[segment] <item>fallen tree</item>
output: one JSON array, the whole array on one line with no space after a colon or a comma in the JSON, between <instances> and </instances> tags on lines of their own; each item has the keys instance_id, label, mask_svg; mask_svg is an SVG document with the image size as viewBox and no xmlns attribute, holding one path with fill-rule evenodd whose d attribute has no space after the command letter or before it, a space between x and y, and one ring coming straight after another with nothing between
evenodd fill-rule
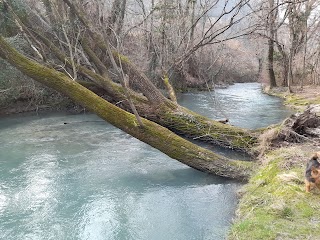
<instances>
[{"instance_id":1,"label":"fallen tree","mask_svg":"<svg viewBox=\"0 0 320 240\"><path fill-rule=\"evenodd\" d=\"M31 60L20 53L12 47L0 35L0 57L4 59L28 76L39 82L68 96L73 100L95 113L103 119L127 133L161 151L171 157L189 166L202 171L225 177L238 179L247 180L254 167L254 163L250 162L230 160L198 146L180 137L169 130L151 121L142 118L143 126L139 125L134 115L115 106L97 95L62 73Z\"/></svg>"},{"instance_id":2,"label":"fallen tree","mask_svg":"<svg viewBox=\"0 0 320 240\"><path fill-rule=\"evenodd\" d=\"M250 131L215 121L195 113L166 98L154 85L141 70L125 56L121 55L118 50L110 45L108 37L101 27L92 24L84 9L75 1L46 1L47 7L46 13L39 16L39 12L28 12L29 17L19 18L9 1L4 0L10 10L16 23L36 51L36 60L41 63L52 67L65 66L64 70L77 82L80 76L84 81L92 81L104 90L108 101L127 111L132 112L132 103L135 107L138 114L167 128L177 133L190 138L213 143L226 147L251 153L254 145L258 142L256 134ZM109 70L114 68L112 61L116 62L116 67L122 70L128 81L127 85L116 83L109 75ZM65 20L61 19L55 11L64 11ZM82 57L76 60L74 56L77 51ZM116 79L122 79L121 75L117 74ZM81 31L75 32L78 27Z\"/></svg>"}]
</instances>

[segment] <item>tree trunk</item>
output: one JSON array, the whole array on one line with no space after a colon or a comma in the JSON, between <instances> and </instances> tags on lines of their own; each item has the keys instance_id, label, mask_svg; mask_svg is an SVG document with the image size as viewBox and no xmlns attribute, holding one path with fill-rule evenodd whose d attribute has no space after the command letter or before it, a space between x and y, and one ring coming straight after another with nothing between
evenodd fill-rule
<instances>
[{"instance_id":1,"label":"tree trunk","mask_svg":"<svg viewBox=\"0 0 320 240\"><path fill-rule=\"evenodd\" d=\"M112 4L111 11L107 21L108 23L107 34L112 42L113 42L114 38L114 34L116 33L116 24L118 20L121 15L120 13L121 9L121 0L114 0Z\"/></svg>"},{"instance_id":2,"label":"tree trunk","mask_svg":"<svg viewBox=\"0 0 320 240\"><path fill-rule=\"evenodd\" d=\"M167 129L153 122L143 119L143 127L137 125L135 116L113 105L71 79L64 74L33 61L22 55L14 49L0 36L0 57L6 60L25 74L33 79L66 95L76 102L80 104L96 114L111 124L138 139L156 148L171 157L189 166L202 171L211 173L225 177L247 180L252 169L254 163L229 160L210 151L200 147L176 135Z\"/></svg>"},{"instance_id":3,"label":"tree trunk","mask_svg":"<svg viewBox=\"0 0 320 240\"><path fill-rule=\"evenodd\" d=\"M121 33L123 28L124 19L126 10L127 0L122 0L119 16L118 22L117 31L116 30L118 37Z\"/></svg>"},{"instance_id":4,"label":"tree trunk","mask_svg":"<svg viewBox=\"0 0 320 240\"><path fill-rule=\"evenodd\" d=\"M281 62L282 70L282 78L283 76L282 85L283 87L287 86L288 80L288 71L289 59L287 54L284 49L284 46L280 44L276 37L276 41L277 47L282 58Z\"/></svg>"},{"instance_id":5,"label":"tree trunk","mask_svg":"<svg viewBox=\"0 0 320 240\"><path fill-rule=\"evenodd\" d=\"M269 83L271 88L277 86L274 72L274 49L275 25L276 15L274 7L274 0L269 0L269 6L270 10L268 22L269 39L268 40L268 69Z\"/></svg>"},{"instance_id":6,"label":"tree trunk","mask_svg":"<svg viewBox=\"0 0 320 240\"><path fill-rule=\"evenodd\" d=\"M273 57L274 51L274 43L272 39L269 39L268 42L268 69L269 83L271 88L277 86L274 72L273 59L275 58Z\"/></svg>"},{"instance_id":7,"label":"tree trunk","mask_svg":"<svg viewBox=\"0 0 320 240\"><path fill-rule=\"evenodd\" d=\"M195 138L201 141L211 142L222 146L245 151L250 153L253 146L257 141L255 134L247 130L240 129L233 126L222 124L195 113L163 97L159 92L137 68L125 57L115 53L115 59L120 61L130 78L130 80L140 83L137 87L141 86L141 90L148 98L140 95L131 90L130 94L137 109L140 115L145 117L180 134L191 138ZM106 76L103 77L80 65L78 67L79 73L90 79L106 91L112 102L122 102L119 106L127 110L131 108L127 104L123 89L120 85L113 82ZM61 61L68 64L67 58L47 39L40 35L37 35ZM155 93L150 95L149 91ZM145 89L148 85L149 87Z\"/></svg>"},{"instance_id":8,"label":"tree trunk","mask_svg":"<svg viewBox=\"0 0 320 240\"><path fill-rule=\"evenodd\" d=\"M167 99L138 68L126 57L114 51L113 56L117 62L118 66L122 68L130 80L130 86L134 86L140 93L130 90L130 95L138 111L139 115L147 118L178 133L191 138L214 143L222 146L249 152L251 152L252 148L257 142L256 135L250 131L217 122L195 113ZM77 69L85 78L93 81L106 90L109 100L117 105L122 107L126 110L131 110L125 95L123 87L108 78L108 72L102 76L90 70L86 67L78 64ZM108 52L108 41L104 39L100 32L96 32L95 28L87 18L84 12L69 0L62 0L69 6L71 10L78 18L82 24L87 30L90 36L89 41L103 52ZM55 54L62 64L70 65L69 58L53 43L46 38L41 36L41 30L35 29L30 24L27 26L35 32L51 53ZM107 64L111 66L109 58ZM94 64L101 65L98 62Z\"/></svg>"},{"instance_id":9,"label":"tree trunk","mask_svg":"<svg viewBox=\"0 0 320 240\"><path fill-rule=\"evenodd\" d=\"M292 70L293 64L293 52L291 49L289 54L288 69L288 75L287 80L288 92L291 93L292 93L292 89L293 77L293 68Z\"/></svg>"},{"instance_id":10,"label":"tree trunk","mask_svg":"<svg viewBox=\"0 0 320 240\"><path fill-rule=\"evenodd\" d=\"M196 0L192 0L187 3L190 4L191 2L191 7L192 11L191 14L190 27L191 25L190 34L190 45L193 46L194 44L194 37L195 27L194 23L195 19L195 12Z\"/></svg>"},{"instance_id":11,"label":"tree trunk","mask_svg":"<svg viewBox=\"0 0 320 240\"><path fill-rule=\"evenodd\" d=\"M257 78L258 80L262 78L263 64L263 58L261 57L256 58L258 59L258 69Z\"/></svg>"},{"instance_id":12,"label":"tree trunk","mask_svg":"<svg viewBox=\"0 0 320 240\"><path fill-rule=\"evenodd\" d=\"M154 14L151 14L150 19L150 24L149 31L147 35L146 40L149 58L148 75L150 78L154 78L156 75L156 70L158 63L158 54L155 46L154 39L154 31L155 33L154 24ZM151 9L153 10L155 6L155 1L153 0L151 0ZM147 26L146 29L148 28Z\"/></svg>"}]
</instances>

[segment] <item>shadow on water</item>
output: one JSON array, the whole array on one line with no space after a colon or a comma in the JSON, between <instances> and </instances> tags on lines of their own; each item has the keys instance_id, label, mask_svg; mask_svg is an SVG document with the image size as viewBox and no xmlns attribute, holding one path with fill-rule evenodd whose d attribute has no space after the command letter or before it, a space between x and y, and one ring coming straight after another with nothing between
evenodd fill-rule
<instances>
[{"instance_id":1,"label":"shadow on water","mask_svg":"<svg viewBox=\"0 0 320 240\"><path fill-rule=\"evenodd\" d=\"M117 180L122 183L126 183L126 188L136 191L136 183L139 187L139 192L147 191L151 188L168 187L180 188L191 187L199 187L213 184L214 185L224 184L231 183L236 183L236 181L227 179L217 176L206 174L190 168L184 168L180 169L168 170L167 169L143 173L136 172L121 176Z\"/></svg>"},{"instance_id":2,"label":"shadow on water","mask_svg":"<svg viewBox=\"0 0 320 240\"><path fill-rule=\"evenodd\" d=\"M237 160L245 161L249 161L253 160L251 156L247 153L240 151L236 151L228 148L222 147L205 142L199 142L201 141L186 139L197 145L207 149L215 153L223 156L230 159Z\"/></svg>"}]
</instances>

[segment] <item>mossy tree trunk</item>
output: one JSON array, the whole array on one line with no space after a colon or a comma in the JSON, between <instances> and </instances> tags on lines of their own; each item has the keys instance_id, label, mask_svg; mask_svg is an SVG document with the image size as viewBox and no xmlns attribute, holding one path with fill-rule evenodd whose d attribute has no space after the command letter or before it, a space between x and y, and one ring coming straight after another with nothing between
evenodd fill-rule
<instances>
[{"instance_id":1,"label":"mossy tree trunk","mask_svg":"<svg viewBox=\"0 0 320 240\"><path fill-rule=\"evenodd\" d=\"M100 97L70 78L66 75L29 59L21 54L13 48L0 36L0 57L6 60L25 74L33 79L66 95L76 102L82 105L116 127L159 150L171 157L189 166L199 170L230 178L246 180L249 176L255 164L248 162L229 160L210 151L200 147L178 136L169 130L149 120L143 119L143 127L139 126L134 115L123 110L117 107Z\"/></svg>"},{"instance_id":2,"label":"mossy tree trunk","mask_svg":"<svg viewBox=\"0 0 320 240\"><path fill-rule=\"evenodd\" d=\"M234 149L250 152L257 141L256 135L250 131L217 122L193 112L168 99L159 91L145 74L125 56L121 55L118 51L114 50L113 56L117 63L123 70L128 77L130 89L130 95L137 110L140 115L161 125L179 134L195 139L210 142ZM78 18L86 32L82 37L79 46L79 51L82 50L89 60L91 58L91 63L98 71L95 72L89 69L85 64L75 66L79 74L83 78L94 82L106 91L107 99L111 102L124 109L130 112L130 108L125 93L125 89L119 84L112 81L108 74L108 68L113 67L110 63L110 58L99 58L101 53L106 52L110 49L108 37L96 30L87 17L84 11L74 2L67 0L63 0L70 8L70 9ZM20 25L32 30L28 31L46 47L49 55L54 57L54 61L59 61L59 64L71 69L73 68L70 57L54 34L50 32L55 30L43 29L37 25L33 25L27 21L20 21Z\"/></svg>"},{"instance_id":3,"label":"mossy tree trunk","mask_svg":"<svg viewBox=\"0 0 320 240\"><path fill-rule=\"evenodd\" d=\"M140 92L147 98L149 106L141 109L137 106L138 112L145 117L162 125L170 129L175 132L191 138L214 143L223 146L252 153L252 147L256 144L257 140L256 135L250 131L213 121L205 117L199 115L167 99L154 85L142 71L125 56L122 55L116 51L113 51L114 57L120 67L121 66L130 79L130 86L132 86ZM63 0L70 8L78 18L83 25L90 33L91 39L101 51L108 51L109 45L108 37L96 31L87 17L84 11L74 2L67 0ZM105 64L110 65L110 58ZM137 95L135 99L140 98ZM119 102L124 99L118 99ZM149 112L145 112L146 108Z\"/></svg>"}]
</instances>

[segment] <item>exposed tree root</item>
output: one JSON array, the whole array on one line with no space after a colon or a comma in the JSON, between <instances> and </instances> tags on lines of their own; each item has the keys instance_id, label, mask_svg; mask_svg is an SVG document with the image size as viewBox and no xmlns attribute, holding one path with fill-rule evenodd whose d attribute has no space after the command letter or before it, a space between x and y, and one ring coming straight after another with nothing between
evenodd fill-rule
<instances>
[{"instance_id":1,"label":"exposed tree root","mask_svg":"<svg viewBox=\"0 0 320 240\"><path fill-rule=\"evenodd\" d=\"M320 105L314 105L309 107L302 113L298 113L293 115L289 118L285 120L283 126L280 131L276 139L279 140L296 143L306 141L318 141L320 138Z\"/></svg>"}]
</instances>

